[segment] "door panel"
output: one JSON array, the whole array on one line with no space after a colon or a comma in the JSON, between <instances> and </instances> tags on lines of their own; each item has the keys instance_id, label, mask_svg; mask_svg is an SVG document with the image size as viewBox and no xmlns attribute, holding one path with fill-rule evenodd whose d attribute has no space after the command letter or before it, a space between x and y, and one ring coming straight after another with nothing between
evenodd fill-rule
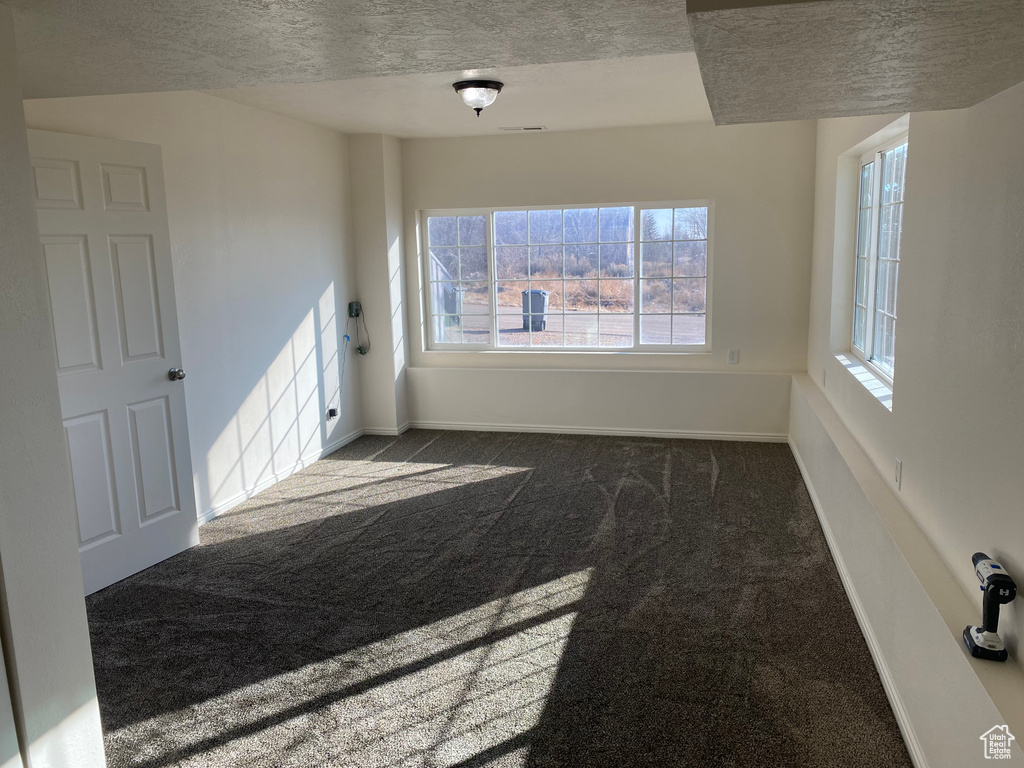
<instances>
[{"instance_id":1,"label":"door panel","mask_svg":"<svg viewBox=\"0 0 1024 768\"><path fill-rule=\"evenodd\" d=\"M143 525L163 515L180 511L176 491L173 443L168 400L165 396L129 406L135 472L134 473L140 512L140 520Z\"/></svg>"},{"instance_id":2,"label":"door panel","mask_svg":"<svg viewBox=\"0 0 1024 768\"><path fill-rule=\"evenodd\" d=\"M56 340L59 374L99 369L99 350L90 264L85 236L67 237L42 237L43 250Z\"/></svg>"},{"instance_id":3,"label":"door panel","mask_svg":"<svg viewBox=\"0 0 1024 768\"><path fill-rule=\"evenodd\" d=\"M183 382L168 380L169 367L182 368L160 149L152 145L29 130L37 206L57 347L61 406L71 466L84 581L87 595L198 543L198 536Z\"/></svg>"},{"instance_id":4,"label":"door panel","mask_svg":"<svg viewBox=\"0 0 1024 768\"><path fill-rule=\"evenodd\" d=\"M164 358L153 249L151 238L143 236L111 236L110 249L118 307L123 360L128 361L155 357Z\"/></svg>"},{"instance_id":5,"label":"door panel","mask_svg":"<svg viewBox=\"0 0 1024 768\"><path fill-rule=\"evenodd\" d=\"M149 196L145 167L119 166L105 164L101 166L104 192L104 208L109 211L149 211Z\"/></svg>"},{"instance_id":6,"label":"door panel","mask_svg":"<svg viewBox=\"0 0 1024 768\"><path fill-rule=\"evenodd\" d=\"M80 179L77 162L71 160L57 160L42 158L33 158L36 203L38 208L81 209L82 203Z\"/></svg>"},{"instance_id":7,"label":"door panel","mask_svg":"<svg viewBox=\"0 0 1024 768\"><path fill-rule=\"evenodd\" d=\"M85 547L92 546L120 533L120 524L113 470L113 462L107 412L99 412L65 420L65 434L68 447L72 478L72 486L79 531L79 545Z\"/></svg>"}]
</instances>

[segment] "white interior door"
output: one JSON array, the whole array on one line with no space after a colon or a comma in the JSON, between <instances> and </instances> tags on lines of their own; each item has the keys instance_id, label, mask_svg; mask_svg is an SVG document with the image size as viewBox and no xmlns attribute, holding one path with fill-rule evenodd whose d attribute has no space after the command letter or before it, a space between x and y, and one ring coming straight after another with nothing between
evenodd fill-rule
<instances>
[{"instance_id":1,"label":"white interior door","mask_svg":"<svg viewBox=\"0 0 1024 768\"><path fill-rule=\"evenodd\" d=\"M29 130L38 217L55 333L61 406L71 469L85 592L91 593L199 543L184 399L184 380L169 380L169 368L182 369L181 363L160 148L153 145Z\"/></svg>"}]
</instances>

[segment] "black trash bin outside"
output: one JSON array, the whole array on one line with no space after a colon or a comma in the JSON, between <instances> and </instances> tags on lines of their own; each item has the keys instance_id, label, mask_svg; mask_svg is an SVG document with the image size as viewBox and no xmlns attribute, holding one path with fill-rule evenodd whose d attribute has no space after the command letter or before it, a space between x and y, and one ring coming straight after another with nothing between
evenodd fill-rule
<instances>
[{"instance_id":1,"label":"black trash bin outside","mask_svg":"<svg viewBox=\"0 0 1024 768\"><path fill-rule=\"evenodd\" d=\"M546 317L548 310L549 296L550 292L546 290L534 289L522 291L523 315L523 330L542 331L546 329Z\"/></svg>"}]
</instances>

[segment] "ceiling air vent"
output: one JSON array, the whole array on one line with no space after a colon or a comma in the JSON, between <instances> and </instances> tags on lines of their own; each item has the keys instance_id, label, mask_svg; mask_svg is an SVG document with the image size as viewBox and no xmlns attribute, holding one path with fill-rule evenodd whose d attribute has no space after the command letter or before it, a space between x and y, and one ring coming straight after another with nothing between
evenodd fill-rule
<instances>
[{"instance_id":1,"label":"ceiling air vent","mask_svg":"<svg viewBox=\"0 0 1024 768\"><path fill-rule=\"evenodd\" d=\"M537 132L547 130L545 126L517 126L515 127L499 127L498 130L505 132Z\"/></svg>"}]
</instances>

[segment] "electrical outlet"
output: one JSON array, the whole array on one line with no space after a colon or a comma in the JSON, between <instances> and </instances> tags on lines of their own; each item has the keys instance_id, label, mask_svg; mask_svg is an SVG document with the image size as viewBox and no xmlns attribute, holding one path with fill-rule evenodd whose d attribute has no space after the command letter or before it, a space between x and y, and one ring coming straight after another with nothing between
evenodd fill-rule
<instances>
[{"instance_id":1,"label":"electrical outlet","mask_svg":"<svg viewBox=\"0 0 1024 768\"><path fill-rule=\"evenodd\" d=\"M902 462L900 458L896 458L895 463L895 481L897 490L901 490L902 474Z\"/></svg>"},{"instance_id":2,"label":"electrical outlet","mask_svg":"<svg viewBox=\"0 0 1024 768\"><path fill-rule=\"evenodd\" d=\"M735 365L739 363L739 349L735 348L730 348L728 351L728 364Z\"/></svg>"},{"instance_id":3,"label":"electrical outlet","mask_svg":"<svg viewBox=\"0 0 1024 768\"><path fill-rule=\"evenodd\" d=\"M349 302L348 309L348 313L350 318L356 318L360 316L362 312L361 303L357 301Z\"/></svg>"},{"instance_id":4,"label":"electrical outlet","mask_svg":"<svg viewBox=\"0 0 1024 768\"><path fill-rule=\"evenodd\" d=\"M327 420L331 420L338 417L338 409L333 407L327 409Z\"/></svg>"},{"instance_id":5,"label":"electrical outlet","mask_svg":"<svg viewBox=\"0 0 1024 768\"><path fill-rule=\"evenodd\" d=\"M822 388L824 389L826 385L827 369L823 369L821 378Z\"/></svg>"}]
</instances>

